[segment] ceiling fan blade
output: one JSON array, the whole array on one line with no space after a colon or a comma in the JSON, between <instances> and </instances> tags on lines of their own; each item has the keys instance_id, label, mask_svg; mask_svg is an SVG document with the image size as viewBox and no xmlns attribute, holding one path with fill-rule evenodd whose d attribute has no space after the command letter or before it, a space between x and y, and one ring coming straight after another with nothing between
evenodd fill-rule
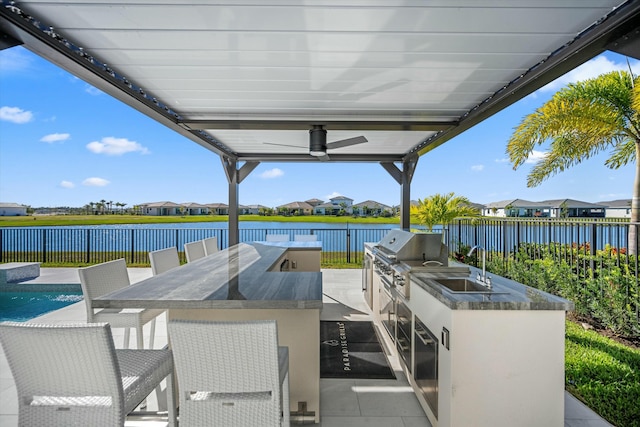
<instances>
[{"instance_id":1,"label":"ceiling fan blade","mask_svg":"<svg viewBox=\"0 0 640 427\"><path fill-rule=\"evenodd\" d=\"M330 159L330 157L326 154L322 156L316 156L317 159L323 162L329 161Z\"/></svg>"},{"instance_id":2,"label":"ceiling fan blade","mask_svg":"<svg viewBox=\"0 0 640 427\"><path fill-rule=\"evenodd\" d=\"M341 140L332 142L326 144L327 149L333 149L345 147L362 143L369 141L363 136L357 136L359 137L355 137Z\"/></svg>"},{"instance_id":3,"label":"ceiling fan blade","mask_svg":"<svg viewBox=\"0 0 640 427\"><path fill-rule=\"evenodd\" d=\"M298 145L284 144L277 143L263 142L263 144L270 145L283 146L287 147L298 148L302 149L306 148L306 147Z\"/></svg>"}]
</instances>

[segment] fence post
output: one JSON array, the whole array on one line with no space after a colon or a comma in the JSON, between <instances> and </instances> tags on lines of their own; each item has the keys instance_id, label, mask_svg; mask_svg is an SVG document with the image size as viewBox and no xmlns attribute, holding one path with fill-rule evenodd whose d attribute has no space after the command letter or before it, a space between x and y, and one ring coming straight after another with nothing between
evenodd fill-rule
<instances>
[{"instance_id":1,"label":"fence post","mask_svg":"<svg viewBox=\"0 0 640 427\"><path fill-rule=\"evenodd\" d=\"M346 253L347 263L350 263L351 261L350 246L350 231L347 224L346 237Z\"/></svg>"},{"instance_id":2,"label":"fence post","mask_svg":"<svg viewBox=\"0 0 640 427\"><path fill-rule=\"evenodd\" d=\"M86 257L85 261L88 265L90 262L90 229L87 229L86 232Z\"/></svg>"},{"instance_id":3,"label":"fence post","mask_svg":"<svg viewBox=\"0 0 640 427\"><path fill-rule=\"evenodd\" d=\"M133 227L131 230L131 234L130 238L131 242L131 254L130 263L134 264L135 252L134 231Z\"/></svg>"},{"instance_id":4,"label":"fence post","mask_svg":"<svg viewBox=\"0 0 640 427\"><path fill-rule=\"evenodd\" d=\"M42 231L42 261L43 263L47 262L46 252L47 240L47 231L48 230L44 229Z\"/></svg>"},{"instance_id":5,"label":"fence post","mask_svg":"<svg viewBox=\"0 0 640 427\"><path fill-rule=\"evenodd\" d=\"M596 249L597 245L597 231L596 222L595 222L591 224L591 237L590 252L591 258L590 263L590 267L592 271L595 271L595 258L597 251Z\"/></svg>"},{"instance_id":6,"label":"fence post","mask_svg":"<svg viewBox=\"0 0 640 427\"><path fill-rule=\"evenodd\" d=\"M520 245L520 222L516 220L515 225L516 223L515 243L515 247L516 255L515 259L519 261Z\"/></svg>"},{"instance_id":7,"label":"fence post","mask_svg":"<svg viewBox=\"0 0 640 427\"><path fill-rule=\"evenodd\" d=\"M507 247L508 243L508 230L507 221L502 221L502 226L503 240L502 245L503 259L505 263L505 268L508 257L507 255L508 251Z\"/></svg>"},{"instance_id":8,"label":"fence post","mask_svg":"<svg viewBox=\"0 0 640 427\"><path fill-rule=\"evenodd\" d=\"M0 262L4 262L4 257L3 244L4 234L4 230L0 229Z\"/></svg>"}]
</instances>

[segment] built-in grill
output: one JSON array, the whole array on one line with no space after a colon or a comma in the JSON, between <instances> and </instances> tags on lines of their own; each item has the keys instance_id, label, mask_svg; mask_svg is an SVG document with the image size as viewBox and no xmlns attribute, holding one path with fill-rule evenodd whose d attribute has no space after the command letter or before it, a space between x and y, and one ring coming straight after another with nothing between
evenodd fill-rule
<instances>
[{"instance_id":1,"label":"built-in grill","mask_svg":"<svg viewBox=\"0 0 640 427\"><path fill-rule=\"evenodd\" d=\"M413 233L401 230L392 230L381 239L379 243L373 247L374 269L388 289L392 289L406 299L409 299L409 283L408 276L409 272L423 271L439 267L448 266L448 247L442 243L442 234Z\"/></svg>"}]
</instances>

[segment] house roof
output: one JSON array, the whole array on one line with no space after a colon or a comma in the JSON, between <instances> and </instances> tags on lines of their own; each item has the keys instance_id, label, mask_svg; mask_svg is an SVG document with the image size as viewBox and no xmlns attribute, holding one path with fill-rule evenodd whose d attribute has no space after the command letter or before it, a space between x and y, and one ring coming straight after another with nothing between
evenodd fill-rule
<instances>
[{"instance_id":1,"label":"house roof","mask_svg":"<svg viewBox=\"0 0 640 427\"><path fill-rule=\"evenodd\" d=\"M607 207L608 208L622 208L627 209L631 208L631 204L632 200L630 199L617 199L619 200L605 201L598 202L598 205L603 205Z\"/></svg>"},{"instance_id":2,"label":"house roof","mask_svg":"<svg viewBox=\"0 0 640 427\"><path fill-rule=\"evenodd\" d=\"M366 200L368 201L361 202L353 205L353 207L361 207L376 208L387 209L391 209L391 207L387 205L371 200Z\"/></svg>"},{"instance_id":3,"label":"house roof","mask_svg":"<svg viewBox=\"0 0 640 427\"><path fill-rule=\"evenodd\" d=\"M190 202L186 203L182 203L181 206L187 208L208 208L208 206L198 203L193 202Z\"/></svg>"},{"instance_id":4,"label":"house roof","mask_svg":"<svg viewBox=\"0 0 640 427\"><path fill-rule=\"evenodd\" d=\"M550 205L542 202L535 202L522 199L509 199L511 200L506 200L495 202L490 203L484 206L487 208L495 208L502 209L508 206L512 206L514 208L531 208L550 207Z\"/></svg>"},{"instance_id":5,"label":"house roof","mask_svg":"<svg viewBox=\"0 0 640 427\"><path fill-rule=\"evenodd\" d=\"M181 207L181 205L173 202L167 201L159 201L161 202L157 202L143 203L139 205L141 206L149 208L164 208L162 207L176 208Z\"/></svg>"},{"instance_id":6,"label":"house roof","mask_svg":"<svg viewBox=\"0 0 640 427\"><path fill-rule=\"evenodd\" d=\"M22 204L6 202L0 202L0 208L27 208L27 206Z\"/></svg>"},{"instance_id":7,"label":"house roof","mask_svg":"<svg viewBox=\"0 0 640 427\"><path fill-rule=\"evenodd\" d=\"M312 210L313 206L306 202L305 202L295 201L297 202L293 202L286 204L278 206L278 208L297 209Z\"/></svg>"},{"instance_id":8,"label":"house roof","mask_svg":"<svg viewBox=\"0 0 640 427\"><path fill-rule=\"evenodd\" d=\"M324 201L316 198L313 198L305 201L311 205L316 206L320 204L324 203Z\"/></svg>"},{"instance_id":9,"label":"house roof","mask_svg":"<svg viewBox=\"0 0 640 427\"><path fill-rule=\"evenodd\" d=\"M2 47L21 45L211 151L237 162L293 161L314 162L328 158L312 155L310 130L314 129L314 141L332 162L399 162L412 161L607 49L637 56L637 23L640 16L640 2L619 0L541 0L533 3L516 0L453 0L445 1L399 0L238 2L90 0L18 1L3 0L0 17ZM364 136L366 143L330 146L331 142ZM322 142L324 129L327 143Z\"/></svg>"},{"instance_id":10,"label":"house roof","mask_svg":"<svg viewBox=\"0 0 640 427\"><path fill-rule=\"evenodd\" d=\"M352 201L354 200L350 198L345 196L338 196L330 198L330 201L344 200L348 200Z\"/></svg>"},{"instance_id":11,"label":"house roof","mask_svg":"<svg viewBox=\"0 0 640 427\"><path fill-rule=\"evenodd\" d=\"M592 209L601 208L605 208L606 206L601 204L597 204L571 199L558 199L554 200L546 200L540 203L548 204L551 208L560 208L564 207L569 208L594 208Z\"/></svg>"}]
</instances>

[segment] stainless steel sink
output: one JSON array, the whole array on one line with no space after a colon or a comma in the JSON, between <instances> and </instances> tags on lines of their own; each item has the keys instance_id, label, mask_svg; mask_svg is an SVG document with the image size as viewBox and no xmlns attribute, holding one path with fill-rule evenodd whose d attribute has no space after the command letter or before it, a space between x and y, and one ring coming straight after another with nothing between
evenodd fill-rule
<instances>
[{"instance_id":1,"label":"stainless steel sink","mask_svg":"<svg viewBox=\"0 0 640 427\"><path fill-rule=\"evenodd\" d=\"M488 288L482 284L477 282L474 280L466 278L449 278L447 279L441 279L433 280L437 283L443 286L449 290L453 292L476 293L497 293L492 289Z\"/></svg>"}]
</instances>

